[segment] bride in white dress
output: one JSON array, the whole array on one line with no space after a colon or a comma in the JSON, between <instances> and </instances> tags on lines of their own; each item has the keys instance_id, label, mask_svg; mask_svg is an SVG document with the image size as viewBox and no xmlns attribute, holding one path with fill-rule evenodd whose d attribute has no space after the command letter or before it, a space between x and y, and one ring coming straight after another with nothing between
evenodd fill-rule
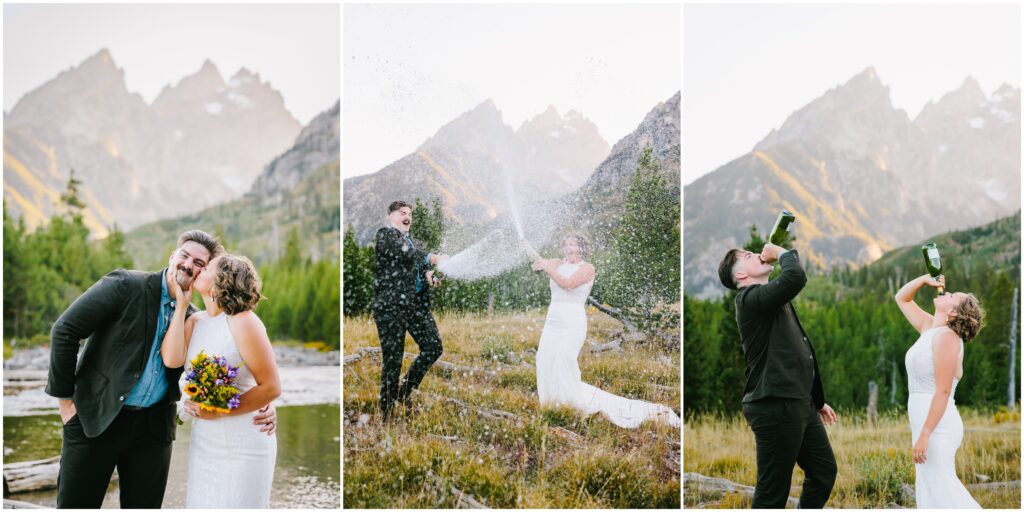
<instances>
[{"instance_id":1,"label":"bride in white dress","mask_svg":"<svg viewBox=\"0 0 1024 512\"><path fill-rule=\"evenodd\" d=\"M955 474L955 455L963 440L964 426L954 402L955 386L963 376L963 360L964 342L976 336L980 329L984 313L974 295L960 292L939 295L934 299L935 315L929 315L912 300L922 286L944 287L944 279L941 275L938 279L925 275L908 282L894 297L905 317L921 335L906 354L905 361L908 378L908 413L912 436L912 457L915 463L915 491L917 508L981 508Z\"/></svg>"},{"instance_id":2,"label":"bride in white dress","mask_svg":"<svg viewBox=\"0 0 1024 512\"><path fill-rule=\"evenodd\" d=\"M587 324L585 304L593 284L596 271L593 265L582 260L588 255L587 239L577 234L570 234L563 239L562 252L564 259L540 259L526 241L522 242L525 248L537 258L531 268L545 271L550 278L551 298L536 357L537 387L540 405L567 405L588 415L600 412L615 425L625 428L635 428L647 420L661 421L673 427L679 427L679 418L673 410L667 406L616 396L583 382L577 358L586 338Z\"/></svg>"},{"instance_id":3,"label":"bride in white dress","mask_svg":"<svg viewBox=\"0 0 1024 512\"><path fill-rule=\"evenodd\" d=\"M260 300L261 281L251 262L242 256L222 255L213 259L195 279L192 287L202 295L206 310L184 319L191 293L174 290L178 303L161 348L165 366L178 367L188 364L201 351L210 356L225 357L229 365L239 368L235 384L240 393L239 405L226 414L199 409L197 404L186 398L183 413L194 419L189 448L186 508L268 508L277 451L276 436L264 434L253 422L254 413L280 395L280 378L268 336L262 323L252 310Z\"/></svg>"}]
</instances>

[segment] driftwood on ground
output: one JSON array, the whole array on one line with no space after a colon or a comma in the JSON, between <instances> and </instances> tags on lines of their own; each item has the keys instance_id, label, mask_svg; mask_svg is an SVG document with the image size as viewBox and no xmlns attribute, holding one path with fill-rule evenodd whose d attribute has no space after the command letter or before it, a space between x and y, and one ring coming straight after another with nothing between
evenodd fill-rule
<instances>
[{"instance_id":1,"label":"driftwood on ground","mask_svg":"<svg viewBox=\"0 0 1024 512\"><path fill-rule=\"evenodd\" d=\"M741 484L722 478L710 477L693 472L686 472L684 476L684 486L688 492L725 493L734 493L752 497L754 492L754 487ZM973 491L986 490L992 490L1006 488L1020 488L1020 479L1015 481L980 483L970 484L965 487ZM915 490L913 485L904 483L901 487L902 501L906 503L915 503ZM786 504L796 507L800 502L797 498L790 496ZM895 504L890 504L888 508L904 508ZM794 488L797 492L800 488Z\"/></svg>"},{"instance_id":2,"label":"driftwood on ground","mask_svg":"<svg viewBox=\"0 0 1024 512\"><path fill-rule=\"evenodd\" d=\"M56 489L60 457L56 456L48 459L3 464L4 497L14 494L37 491L42 491ZM112 481L116 481L118 477L116 469L112 476Z\"/></svg>"},{"instance_id":3,"label":"driftwood on ground","mask_svg":"<svg viewBox=\"0 0 1024 512\"><path fill-rule=\"evenodd\" d=\"M636 332L638 329L637 325L626 317L621 311L616 308L602 304L592 297L588 297L587 303L593 306L600 311L621 322L628 332Z\"/></svg>"},{"instance_id":4,"label":"driftwood on ground","mask_svg":"<svg viewBox=\"0 0 1024 512\"><path fill-rule=\"evenodd\" d=\"M474 373L492 377L496 376L497 372L482 368L458 365L438 359L433 366L443 371L447 371L459 373ZM343 363L344 367L362 360L367 356L378 357L381 351L380 347L361 347L352 354L343 357ZM416 354L405 352L403 358L415 358Z\"/></svg>"},{"instance_id":5,"label":"driftwood on ground","mask_svg":"<svg viewBox=\"0 0 1024 512\"><path fill-rule=\"evenodd\" d=\"M752 497L754 493L754 487L736 483L726 479L705 476L694 472L688 472L684 474L684 484L685 492L711 492L734 493ZM800 501L797 498L789 497L786 504L796 507Z\"/></svg>"},{"instance_id":6,"label":"driftwood on ground","mask_svg":"<svg viewBox=\"0 0 1024 512\"><path fill-rule=\"evenodd\" d=\"M44 506L26 502L14 500L7 499L3 499L3 509L41 509L50 508Z\"/></svg>"},{"instance_id":7,"label":"driftwood on ground","mask_svg":"<svg viewBox=\"0 0 1024 512\"><path fill-rule=\"evenodd\" d=\"M20 462L3 465L4 491L5 497L11 494L52 489L56 488L56 483L59 470L59 456L43 460Z\"/></svg>"},{"instance_id":8,"label":"driftwood on ground","mask_svg":"<svg viewBox=\"0 0 1024 512\"><path fill-rule=\"evenodd\" d=\"M450 493L456 500L456 508L461 508L484 509L488 508L471 495L459 489L454 485L447 485L444 480L437 476L432 471L428 471L427 477L431 485L438 491L443 494Z\"/></svg>"}]
</instances>

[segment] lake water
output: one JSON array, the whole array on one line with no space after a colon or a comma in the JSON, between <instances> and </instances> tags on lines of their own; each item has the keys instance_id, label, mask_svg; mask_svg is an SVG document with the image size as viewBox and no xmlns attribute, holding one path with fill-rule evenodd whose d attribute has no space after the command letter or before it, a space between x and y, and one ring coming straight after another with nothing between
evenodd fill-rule
<instances>
[{"instance_id":1,"label":"lake water","mask_svg":"<svg viewBox=\"0 0 1024 512\"><path fill-rule=\"evenodd\" d=\"M278 407L278 454L271 503L272 508L338 508L340 503L340 407L337 403ZM61 442L61 426L58 414L10 416L4 418L4 463L43 459L59 455ZM190 425L186 424L178 427L177 439L174 443L169 481L163 503L164 508L179 508L184 507ZM56 503L56 490L43 492L14 494L12 499L53 507ZM117 487L115 482L108 491L103 508L118 508L119 501Z\"/></svg>"}]
</instances>

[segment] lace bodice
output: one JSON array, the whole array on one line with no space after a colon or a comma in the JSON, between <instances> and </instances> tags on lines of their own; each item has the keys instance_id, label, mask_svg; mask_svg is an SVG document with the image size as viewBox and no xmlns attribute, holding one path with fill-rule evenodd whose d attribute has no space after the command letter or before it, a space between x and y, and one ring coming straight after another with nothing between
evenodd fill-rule
<instances>
[{"instance_id":1,"label":"lace bodice","mask_svg":"<svg viewBox=\"0 0 1024 512\"><path fill-rule=\"evenodd\" d=\"M551 296L551 302L571 303L584 304L591 291L593 284L592 280L571 290L566 290L562 288L552 279L550 280ZM557 272L561 275L567 277L571 276L582 266L583 261L575 263L563 263L558 267Z\"/></svg>"},{"instance_id":2,"label":"lace bodice","mask_svg":"<svg viewBox=\"0 0 1024 512\"><path fill-rule=\"evenodd\" d=\"M236 367L242 364L242 358L228 326L228 314L222 313L214 317L205 317L199 320L194 327L187 353L186 373L191 367L190 363L200 351L204 351L207 355L226 357L229 365ZM256 385L255 380L247 366L241 365L235 383L240 393L244 393Z\"/></svg>"},{"instance_id":3,"label":"lace bodice","mask_svg":"<svg viewBox=\"0 0 1024 512\"><path fill-rule=\"evenodd\" d=\"M919 338L906 353L905 362L908 379L908 392L913 393L934 393L936 389L934 364L933 341L935 334L949 328L942 326L928 329L922 332ZM954 377L950 397L953 397L959 379ZM962 339L960 343L959 364L962 368L963 350L963 344Z\"/></svg>"}]
</instances>

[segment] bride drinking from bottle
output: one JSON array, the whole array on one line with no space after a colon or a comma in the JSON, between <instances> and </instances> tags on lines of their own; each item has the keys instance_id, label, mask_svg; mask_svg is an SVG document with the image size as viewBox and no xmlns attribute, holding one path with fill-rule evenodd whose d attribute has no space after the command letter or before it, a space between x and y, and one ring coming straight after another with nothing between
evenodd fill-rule
<instances>
[{"instance_id":1,"label":"bride drinking from bottle","mask_svg":"<svg viewBox=\"0 0 1024 512\"><path fill-rule=\"evenodd\" d=\"M537 389L541 405L563 405L572 407L588 415L600 412L615 425L625 428L636 428L645 420L661 421L673 427L679 427L679 418L672 409L666 406L617 396L582 382L578 356L586 337L587 323L585 304L593 284L596 271L594 265L583 260L589 255L589 243L582 235L571 233L563 238L561 259L542 259L526 240L521 241L524 248L535 260L532 265L533 270L543 270L550 278L551 298L536 357Z\"/></svg>"},{"instance_id":2,"label":"bride drinking from bottle","mask_svg":"<svg viewBox=\"0 0 1024 512\"><path fill-rule=\"evenodd\" d=\"M905 361L908 379L908 413L912 436L912 457L915 463L915 493L917 508L980 508L955 473L955 455L963 439L964 427L953 398L957 383L963 378L964 342L973 339L981 329L984 313L976 297L972 294L960 292L942 294L945 284L944 276L935 277L925 274L905 284L894 297L898 306L911 325L920 333L920 337L906 353ZM914 296L925 285L938 288L941 292L933 301L935 313L930 315L914 302Z\"/></svg>"}]
</instances>

